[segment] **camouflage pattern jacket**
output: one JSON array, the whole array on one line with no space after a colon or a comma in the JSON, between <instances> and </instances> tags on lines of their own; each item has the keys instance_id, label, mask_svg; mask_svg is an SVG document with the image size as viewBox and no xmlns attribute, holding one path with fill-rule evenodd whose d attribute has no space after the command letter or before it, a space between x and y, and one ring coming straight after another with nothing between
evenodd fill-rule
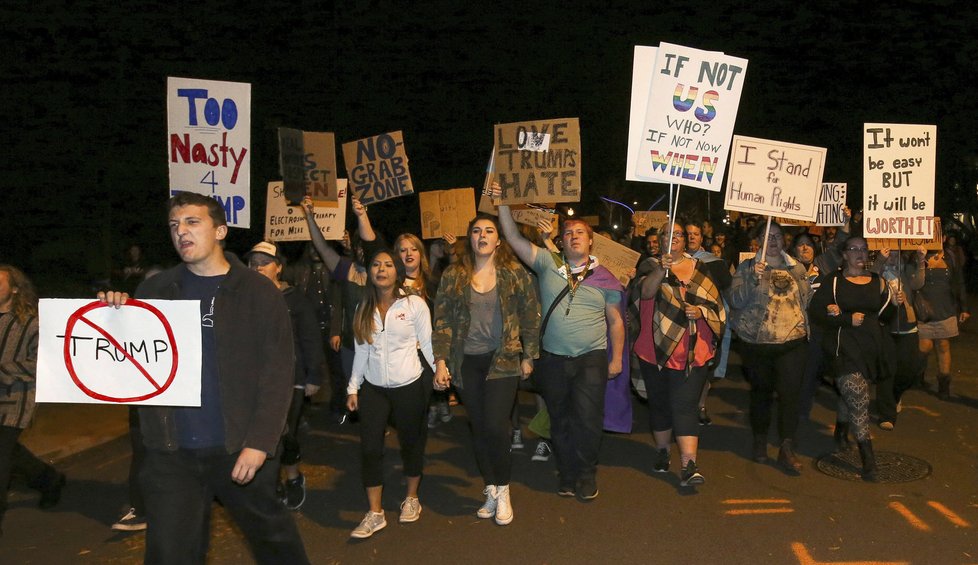
<instances>
[{"instance_id":1,"label":"camouflage pattern jacket","mask_svg":"<svg viewBox=\"0 0 978 565\"><path fill-rule=\"evenodd\" d=\"M539 357L541 316L539 299L535 281L525 268L518 266L515 270L497 269L497 291L502 315L503 329L502 347L494 353L487 379L519 376L521 361L526 358L535 359ZM463 387L461 380L461 367L464 356L464 344L471 321L469 309L471 286L467 284L461 294L455 289L463 270L457 265L452 265L446 270L441 280L435 303L435 318L432 340L435 359L445 359L455 386Z\"/></svg>"}]
</instances>

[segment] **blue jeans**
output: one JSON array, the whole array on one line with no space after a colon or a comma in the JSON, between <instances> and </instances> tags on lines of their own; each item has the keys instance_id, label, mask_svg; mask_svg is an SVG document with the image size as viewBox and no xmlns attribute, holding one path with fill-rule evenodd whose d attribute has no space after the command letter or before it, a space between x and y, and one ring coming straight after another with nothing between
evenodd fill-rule
<instances>
[{"instance_id":1,"label":"blue jeans","mask_svg":"<svg viewBox=\"0 0 978 565\"><path fill-rule=\"evenodd\" d=\"M192 450L184 449L173 452L147 450L140 478L146 505L147 529L145 563L188 564L206 562L212 500L216 496L244 534L258 563L308 563L308 559L292 516L275 494L279 470L279 460L268 459L249 484L239 485L231 480L231 473L240 453L228 454L223 447Z\"/></svg>"},{"instance_id":2,"label":"blue jeans","mask_svg":"<svg viewBox=\"0 0 978 565\"><path fill-rule=\"evenodd\" d=\"M537 371L534 376L539 390L545 401L551 420L551 441L561 482L569 482L584 478L593 478L596 470L602 437L604 402L608 373L607 350L601 349L591 351L575 357L555 355L545 351L541 355Z\"/></svg>"}]
</instances>

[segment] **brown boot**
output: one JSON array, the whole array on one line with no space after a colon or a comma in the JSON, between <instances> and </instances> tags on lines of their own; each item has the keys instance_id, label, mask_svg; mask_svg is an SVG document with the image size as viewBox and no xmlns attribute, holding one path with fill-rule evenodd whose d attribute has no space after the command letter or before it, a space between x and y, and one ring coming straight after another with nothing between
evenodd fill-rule
<instances>
[{"instance_id":1,"label":"brown boot","mask_svg":"<svg viewBox=\"0 0 978 565\"><path fill-rule=\"evenodd\" d=\"M787 474L795 476L800 475L803 467L793 450L793 441L790 439L784 439L781 445L778 457L778 464Z\"/></svg>"}]
</instances>

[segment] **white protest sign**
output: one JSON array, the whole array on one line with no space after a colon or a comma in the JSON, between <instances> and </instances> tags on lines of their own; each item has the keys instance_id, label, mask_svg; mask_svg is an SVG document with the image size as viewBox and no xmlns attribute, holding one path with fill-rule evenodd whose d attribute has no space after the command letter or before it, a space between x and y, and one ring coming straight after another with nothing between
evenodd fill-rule
<instances>
[{"instance_id":1,"label":"white protest sign","mask_svg":"<svg viewBox=\"0 0 978 565\"><path fill-rule=\"evenodd\" d=\"M715 52L709 52L662 42L657 50L651 85L645 110L644 124L640 132L636 176L650 182L675 183L720 192L747 66L747 60Z\"/></svg>"},{"instance_id":2,"label":"white protest sign","mask_svg":"<svg viewBox=\"0 0 978 565\"><path fill-rule=\"evenodd\" d=\"M304 213L299 206L290 206L284 195L284 185L282 181L268 182L266 217L264 239L268 241L307 241L311 239ZM334 205L314 205L314 211L317 222L325 239L330 240L341 240L345 229L347 202L347 179L339 178L337 182L338 202Z\"/></svg>"},{"instance_id":3,"label":"white protest sign","mask_svg":"<svg viewBox=\"0 0 978 565\"><path fill-rule=\"evenodd\" d=\"M167 82L167 101L169 185L171 195L180 192L192 192L212 196L220 202L225 211L228 225L233 227L250 228L250 168L251 84L168 77Z\"/></svg>"},{"instance_id":4,"label":"white protest sign","mask_svg":"<svg viewBox=\"0 0 978 565\"><path fill-rule=\"evenodd\" d=\"M881 124L865 124L863 138L864 160L864 196L863 207L864 217L863 230L865 238L932 238L936 161L936 138L937 130L935 125Z\"/></svg>"},{"instance_id":5,"label":"white protest sign","mask_svg":"<svg viewBox=\"0 0 978 565\"><path fill-rule=\"evenodd\" d=\"M635 45L634 49L632 83L627 148L625 179L630 181L647 182L654 182L649 179L640 177L636 174L639 148L644 132L645 119L653 77L657 47Z\"/></svg>"},{"instance_id":6,"label":"white protest sign","mask_svg":"<svg viewBox=\"0 0 978 565\"><path fill-rule=\"evenodd\" d=\"M826 149L822 148L734 135L724 209L750 213L784 217L799 220L815 221L817 213L817 205L820 194Z\"/></svg>"},{"instance_id":7,"label":"white protest sign","mask_svg":"<svg viewBox=\"0 0 978 565\"><path fill-rule=\"evenodd\" d=\"M201 318L199 301L131 300L117 309L100 302L84 299L42 299L39 303L39 343L36 398L38 402L131 404L199 407L201 400Z\"/></svg>"},{"instance_id":8,"label":"white protest sign","mask_svg":"<svg viewBox=\"0 0 978 565\"><path fill-rule=\"evenodd\" d=\"M841 226L845 225L844 209L846 205L847 187L847 183L835 183L825 182L822 183L818 206L816 225L821 226Z\"/></svg>"}]
</instances>

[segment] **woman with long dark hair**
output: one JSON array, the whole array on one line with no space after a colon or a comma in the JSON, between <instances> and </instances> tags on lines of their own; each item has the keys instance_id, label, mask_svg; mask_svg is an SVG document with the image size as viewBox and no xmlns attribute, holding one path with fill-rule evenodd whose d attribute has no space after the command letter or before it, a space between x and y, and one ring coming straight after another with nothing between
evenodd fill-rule
<instances>
[{"instance_id":1,"label":"woman with long dark hair","mask_svg":"<svg viewBox=\"0 0 978 565\"><path fill-rule=\"evenodd\" d=\"M862 478L867 481L877 481L877 470L869 428L869 384L891 376L893 353L887 349L890 343L885 337L880 322L895 313L893 306L904 301L904 294L900 289L892 295L888 284L878 275L867 270L869 263L867 241L860 237L850 237L845 243L843 268L824 280L812 300L809 310L812 320L825 328L824 348L833 366L837 387L841 396L837 421L847 425L856 437L862 461Z\"/></svg>"},{"instance_id":2,"label":"woman with long dark hair","mask_svg":"<svg viewBox=\"0 0 978 565\"><path fill-rule=\"evenodd\" d=\"M400 523L417 522L422 511L417 492L421 478L426 435L425 414L432 384L422 377L423 369L418 353L419 349L429 364L434 364L431 345L431 316L426 301L419 296L405 293L403 286L405 274L404 267L396 253L380 249L367 262L368 275L362 299L354 317L355 355L352 373L348 389L347 408L360 414L362 476L370 508L360 525L350 535L355 538L366 538L387 525L382 506L384 434L388 420L392 418L397 431L407 488L406 496L400 507Z\"/></svg>"},{"instance_id":3,"label":"woman with long dark hair","mask_svg":"<svg viewBox=\"0 0 978 565\"><path fill-rule=\"evenodd\" d=\"M436 362L435 388L445 388L453 381L460 394L470 420L477 463L485 485L486 501L476 514L480 519L494 518L497 524L505 525L514 520L510 494L510 417L518 389L519 378L527 379L533 371L533 360L539 356L540 307L533 278L515 258L507 243L502 239L496 219L488 216L480 216L469 223L468 242L459 262L449 267L442 277L435 305L436 318L433 342Z\"/></svg>"}]
</instances>

